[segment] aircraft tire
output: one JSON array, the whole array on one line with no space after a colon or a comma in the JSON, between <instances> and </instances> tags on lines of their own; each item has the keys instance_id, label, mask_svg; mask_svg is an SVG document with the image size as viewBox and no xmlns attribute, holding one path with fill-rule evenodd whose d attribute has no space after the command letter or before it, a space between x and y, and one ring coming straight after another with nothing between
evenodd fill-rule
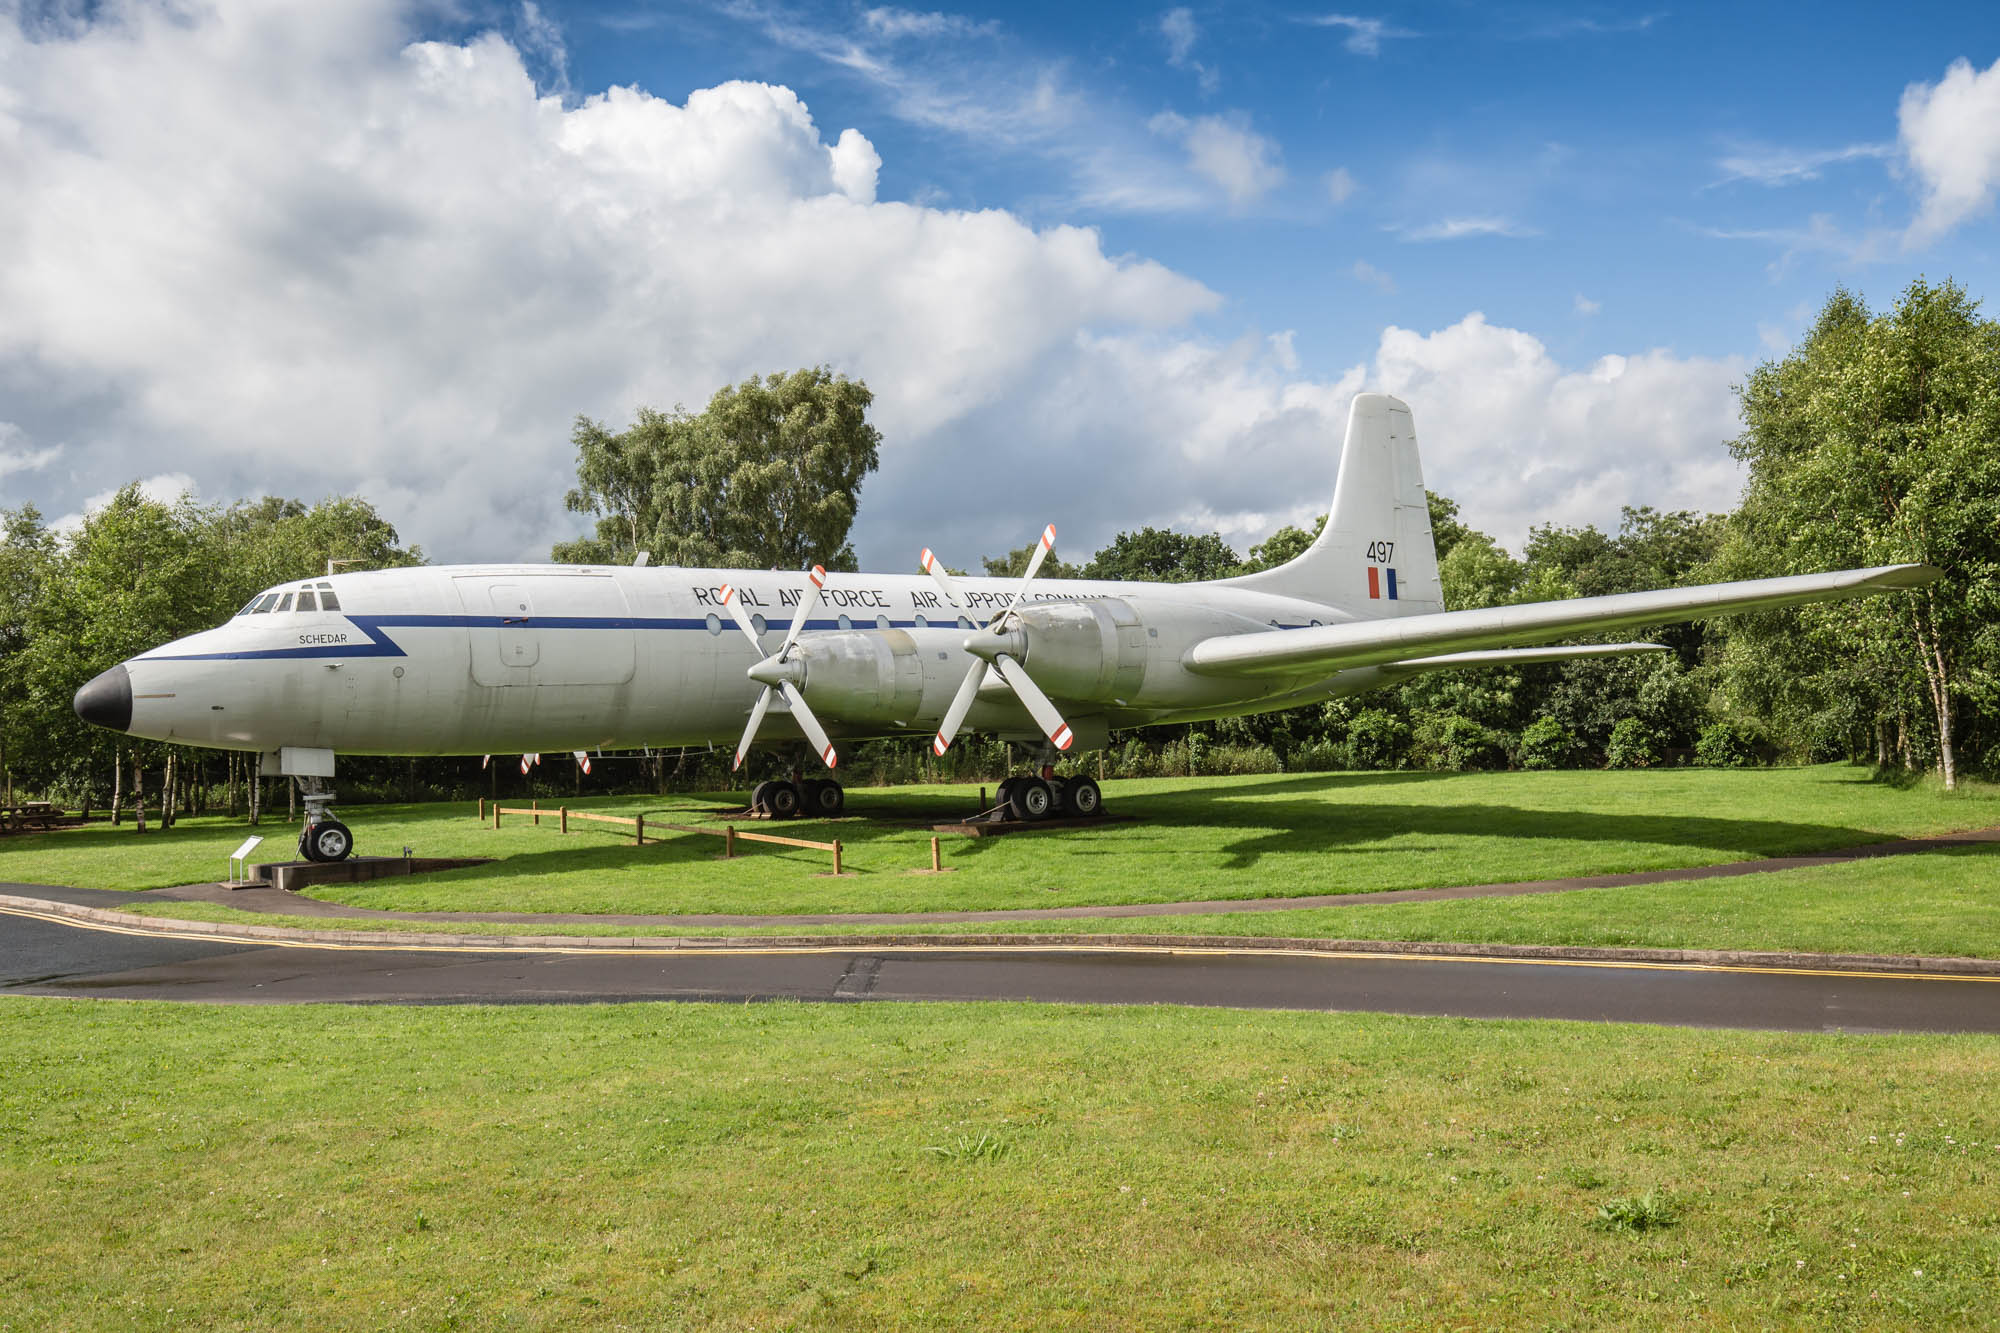
<instances>
[{"instance_id":1,"label":"aircraft tire","mask_svg":"<svg viewBox=\"0 0 2000 1333\"><path fill-rule=\"evenodd\" d=\"M1072 817L1087 817L1094 816L1101 812L1101 790L1095 781L1087 777L1069 779L1063 786L1061 794L1061 804L1064 815Z\"/></svg>"},{"instance_id":2,"label":"aircraft tire","mask_svg":"<svg viewBox=\"0 0 2000 1333\"><path fill-rule=\"evenodd\" d=\"M797 786L788 781L777 781L769 784L766 796L768 810L773 819L795 819L801 812L803 801L802 794Z\"/></svg>"},{"instance_id":3,"label":"aircraft tire","mask_svg":"<svg viewBox=\"0 0 2000 1333\"><path fill-rule=\"evenodd\" d=\"M1040 778L1029 777L1018 779L1009 800L1010 810L1015 819L1036 821L1048 818L1055 806L1055 794L1050 784Z\"/></svg>"},{"instance_id":4,"label":"aircraft tire","mask_svg":"<svg viewBox=\"0 0 2000 1333\"><path fill-rule=\"evenodd\" d=\"M756 783L751 793L749 804L751 812L770 813L769 794L770 789L774 784L768 781Z\"/></svg>"},{"instance_id":5,"label":"aircraft tire","mask_svg":"<svg viewBox=\"0 0 2000 1333\"><path fill-rule=\"evenodd\" d=\"M999 808L1001 816L1008 819L1016 818L1013 808L1013 794L1023 779L1018 776L1011 776L1001 780L996 791L995 806Z\"/></svg>"},{"instance_id":6,"label":"aircraft tire","mask_svg":"<svg viewBox=\"0 0 2000 1333\"><path fill-rule=\"evenodd\" d=\"M353 835L346 825L337 820L326 820L309 826L302 837L302 847L308 859L323 862L340 862L348 858L353 849Z\"/></svg>"},{"instance_id":7,"label":"aircraft tire","mask_svg":"<svg viewBox=\"0 0 2000 1333\"><path fill-rule=\"evenodd\" d=\"M812 817L833 818L840 816L844 810L844 789L838 782L826 779L814 779L803 782L802 796L806 813Z\"/></svg>"}]
</instances>

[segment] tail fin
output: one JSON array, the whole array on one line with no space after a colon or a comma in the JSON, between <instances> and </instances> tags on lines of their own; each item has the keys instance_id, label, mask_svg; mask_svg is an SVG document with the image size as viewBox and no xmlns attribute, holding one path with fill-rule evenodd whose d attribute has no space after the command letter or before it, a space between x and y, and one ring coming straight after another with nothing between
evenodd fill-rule
<instances>
[{"instance_id":1,"label":"tail fin","mask_svg":"<svg viewBox=\"0 0 2000 1333\"><path fill-rule=\"evenodd\" d=\"M1330 510L1322 530L1309 550L1282 566L1230 580L1231 585L1328 604L1367 620L1428 613L1444 610L1428 507L1410 409L1401 401L1386 394L1362 393L1353 400Z\"/></svg>"}]
</instances>

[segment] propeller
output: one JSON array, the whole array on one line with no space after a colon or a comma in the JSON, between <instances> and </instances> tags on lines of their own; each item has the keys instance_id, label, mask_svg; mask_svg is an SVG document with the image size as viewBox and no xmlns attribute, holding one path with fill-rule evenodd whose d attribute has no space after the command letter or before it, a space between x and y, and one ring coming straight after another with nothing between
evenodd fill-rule
<instances>
[{"instance_id":1,"label":"propeller","mask_svg":"<svg viewBox=\"0 0 2000 1333\"><path fill-rule=\"evenodd\" d=\"M1026 591L1052 549L1057 534L1052 523L1044 531L1011 601L998 610L983 628L965 641L965 650L976 658L947 710L933 743L934 754L941 756L946 753L990 670L998 673L1016 695L1057 750L1068 750L1075 736L1055 706L1030 677L1020 660L1026 656L1026 637L1017 612ZM953 606L963 610L966 602L957 585L928 547L921 552L920 563Z\"/></svg>"},{"instance_id":2,"label":"propeller","mask_svg":"<svg viewBox=\"0 0 2000 1333\"><path fill-rule=\"evenodd\" d=\"M817 607L826 578L824 567L814 566L809 575L813 590L801 598L791 626L778 652L759 661L747 674L765 686L753 706L746 728L735 752L732 771L740 768L776 695L783 694L795 722L816 747L827 768L835 768L838 756L829 738L809 708L795 681L801 669L788 658L813 610ZM720 598L741 630L762 655L763 647L753 623L732 586L723 585Z\"/></svg>"}]
</instances>

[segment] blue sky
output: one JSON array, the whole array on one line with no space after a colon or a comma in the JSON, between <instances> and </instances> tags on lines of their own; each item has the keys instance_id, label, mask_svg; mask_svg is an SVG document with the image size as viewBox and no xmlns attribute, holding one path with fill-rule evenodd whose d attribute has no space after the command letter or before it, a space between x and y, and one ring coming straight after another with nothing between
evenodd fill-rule
<instances>
[{"instance_id":1,"label":"blue sky","mask_svg":"<svg viewBox=\"0 0 2000 1333\"><path fill-rule=\"evenodd\" d=\"M854 534L865 563L901 567L922 543L965 565L1056 521L1071 556L1145 523L1222 532L1238 549L1325 509L1347 403L1363 387L1399 393L1414 409L1429 482L1510 546L1536 522L1616 524L1620 505L1726 509L1741 481L1723 443L1737 430L1732 384L1793 341L1837 284L1884 306L1920 272L1994 298L2000 158L2000 12L1991 7L1729 6L1012 6L940 10L867 5L251 0L0 4L0 269L0 506L31 502L69 522L132 478L159 495L366 494L439 560L536 558L583 522L561 510L577 413L621 424L639 404L698 406L718 385L817 362L869 380L885 447Z\"/></svg>"},{"instance_id":2,"label":"blue sky","mask_svg":"<svg viewBox=\"0 0 2000 1333\"><path fill-rule=\"evenodd\" d=\"M669 98L732 76L794 87L824 126L858 126L884 156L880 197L1012 210L1037 222L1082 222L1102 229L1107 251L1144 254L1200 279L1228 298L1211 326L1226 337L1239 324L1295 329L1300 356L1338 365L1367 354L1384 323L1430 329L1477 309L1496 322L1534 330L1559 353L1586 358L1607 345L1755 356L1843 282L1885 303L1918 271L1952 275L1979 293L1992 289L1996 234L1991 219L1914 250L1868 235L1907 225L1912 198L1895 172L1896 104L1907 85L1936 82L1956 58L1984 67L2000 54L2000 9L1972 4L1896 11L1856 4L1684 7L1423 5L1347 11L1309 6L1020 5L914 12L867 6L574 5L555 0L541 11L562 27L574 89L635 82ZM1225 117L1266 141L1282 178L1239 201L1183 171L1179 146L1148 125L1161 115ZM1039 86L1075 107L1038 117L1021 108ZM1453 239L1415 239L1456 222L1498 228ZM1338 171L1352 184L1338 204L1327 178ZM1135 196L1121 205L1101 196L1122 186ZM1387 280L1355 276L1358 262Z\"/></svg>"}]
</instances>

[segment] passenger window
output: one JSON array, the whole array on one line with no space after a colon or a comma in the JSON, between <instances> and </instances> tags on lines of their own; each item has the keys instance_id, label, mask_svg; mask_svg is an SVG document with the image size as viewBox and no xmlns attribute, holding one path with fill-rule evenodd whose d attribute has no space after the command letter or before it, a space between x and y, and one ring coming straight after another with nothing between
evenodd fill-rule
<instances>
[{"instance_id":1,"label":"passenger window","mask_svg":"<svg viewBox=\"0 0 2000 1333\"><path fill-rule=\"evenodd\" d=\"M915 616L914 624L917 629L926 629L929 625L928 618L921 614Z\"/></svg>"},{"instance_id":2,"label":"passenger window","mask_svg":"<svg viewBox=\"0 0 2000 1333\"><path fill-rule=\"evenodd\" d=\"M880 631L888 631L891 627L891 620L885 615L877 615L875 622L876 628Z\"/></svg>"},{"instance_id":3,"label":"passenger window","mask_svg":"<svg viewBox=\"0 0 2000 1333\"><path fill-rule=\"evenodd\" d=\"M334 591L327 589L322 591L320 599L321 603L321 609L327 611L336 611L340 609L340 605Z\"/></svg>"},{"instance_id":4,"label":"passenger window","mask_svg":"<svg viewBox=\"0 0 2000 1333\"><path fill-rule=\"evenodd\" d=\"M966 617L961 616L957 618L957 625L963 629L969 630L974 628L972 621Z\"/></svg>"},{"instance_id":5,"label":"passenger window","mask_svg":"<svg viewBox=\"0 0 2000 1333\"><path fill-rule=\"evenodd\" d=\"M298 595L297 610L304 612L316 611L318 609L315 594L312 590L302 590Z\"/></svg>"},{"instance_id":6,"label":"passenger window","mask_svg":"<svg viewBox=\"0 0 2000 1333\"><path fill-rule=\"evenodd\" d=\"M842 630L850 630L854 627L851 617L844 613L837 617L838 627Z\"/></svg>"},{"instance_id":7,"label":"passenger window","mask_svg":"<svg viewBox=\"0 0 2000 1333\"><path fill-rule=\"evenodd\" d=\"M282 599L274 609L276 612L285 612L292 609L293 598L293 594L288 592L282 595Z\"/></svg>"}]
</instances>

